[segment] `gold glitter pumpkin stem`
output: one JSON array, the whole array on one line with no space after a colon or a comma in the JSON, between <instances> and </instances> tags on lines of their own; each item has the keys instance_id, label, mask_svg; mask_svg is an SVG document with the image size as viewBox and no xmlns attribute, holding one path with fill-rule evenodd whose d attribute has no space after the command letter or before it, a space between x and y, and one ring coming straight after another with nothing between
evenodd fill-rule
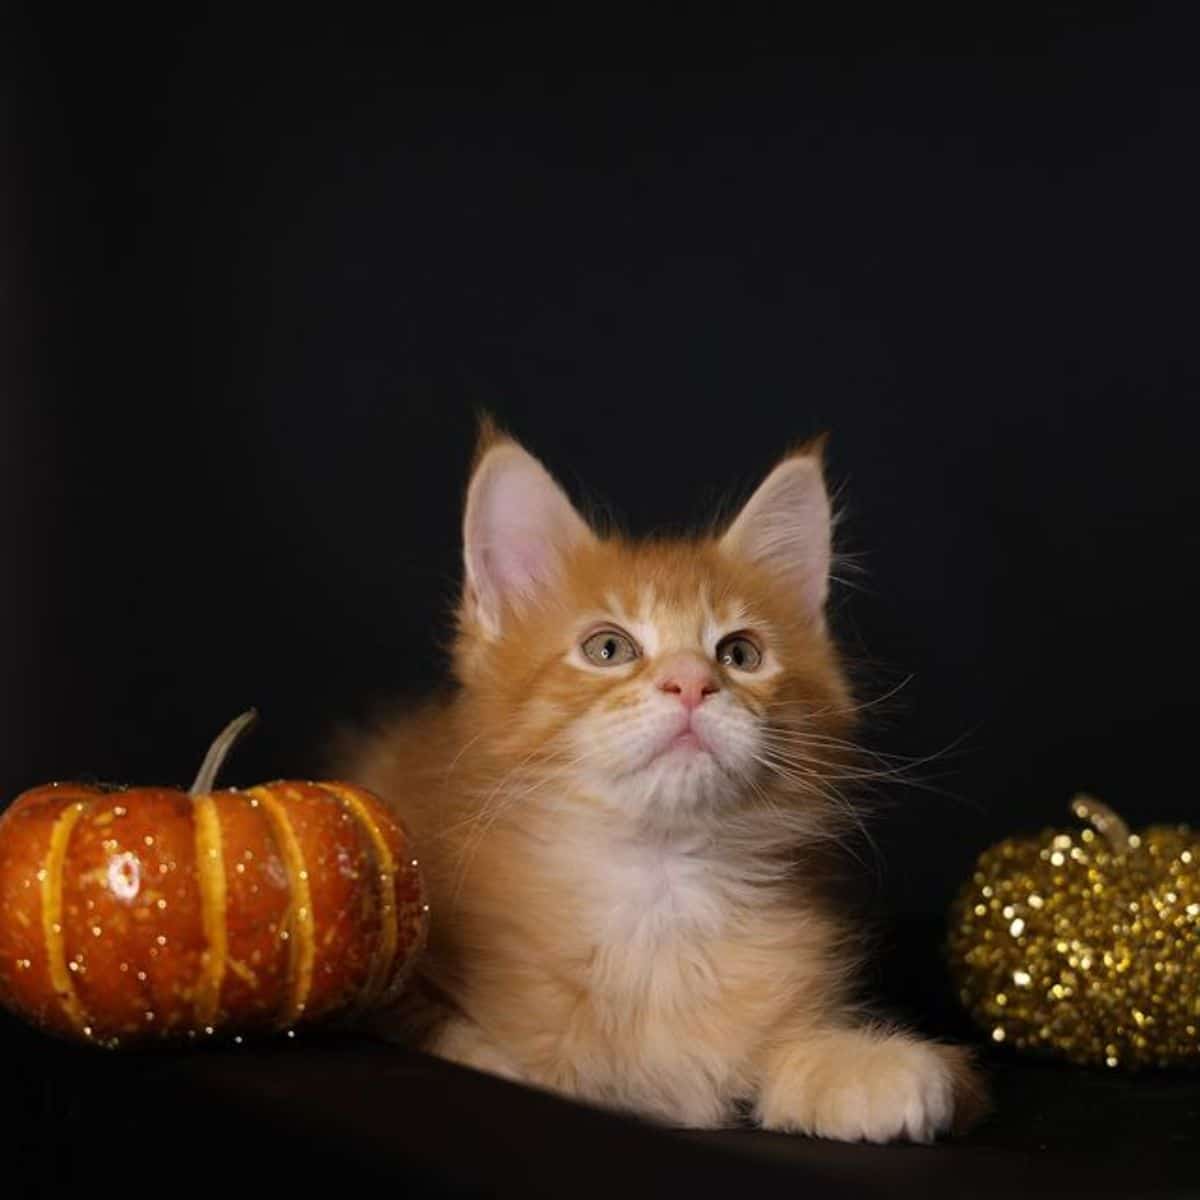
<instances>
[{"instance_id":1,"label":"gold glitter pumpkin stem","mask_svg":"<svg viewBox=\"0 0 1200 1200\"><path fill-rule=\"evenodd\" d=\"M1114 853L1125 854L1130 848L1130 831L1127 825L1116 812L1095 798L1085 793L1079 793L1071 801L1070 810L1076 818L1090 823L1108 842Z\"/></svg>"},{"instance_id":2,"label":"gold glitter pumpkin stem","mask_svg":"<svg viewBox=\"0 0 1200 1200\"><path fill-rule=\"evenodd\" d=\"M207 752L189 792L192 797L209 793L226 758L236 743L257 720L258 716L257 710L252 708L243 713L228 724L215 739Z\"/></svg>"}]
</instances>

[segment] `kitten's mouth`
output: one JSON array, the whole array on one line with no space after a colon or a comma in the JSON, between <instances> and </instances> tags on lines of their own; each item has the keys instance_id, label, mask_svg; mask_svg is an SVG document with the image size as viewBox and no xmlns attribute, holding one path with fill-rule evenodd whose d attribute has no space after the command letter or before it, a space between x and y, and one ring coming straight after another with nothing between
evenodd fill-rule
<instances>
[{"instance_id":1,"label":"kitten's mouth","mask_svg":"<svg viewBox=\"0 0 1200 1200\"><path fill-rule=\"evenodd\" d=\"M710 754L711 750L705 741L694 729L689 726L672 738L659 752L659 756L674 754L685 755Z\"/></svg>"}]
</instances>

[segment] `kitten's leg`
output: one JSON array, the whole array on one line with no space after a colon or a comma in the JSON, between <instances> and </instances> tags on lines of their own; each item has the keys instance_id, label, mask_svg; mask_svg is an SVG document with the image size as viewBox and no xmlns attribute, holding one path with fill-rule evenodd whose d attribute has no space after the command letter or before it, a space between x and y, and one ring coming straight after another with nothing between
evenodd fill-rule
<instances>
[{"instance_id":1,"label":"kitten's leg","mask_svg":"<svg viewBox=\"0 0 1200 1200\"><path fill-rule=\"evenodd\" d=\"M430 1053L481 1071L519 1082L523 1081L524 1075L511 1056L498 1046L479 1025L464 1016L457 1014L448 1019L429 1040L425 1047Z\"/></svg>"},{"instance_id":2,"label":"kitten's leg","mask_svg":"<svg viewBox=\"0 0 1200 1200\"><path fill-rule=\"evenodd\" d=\"M476 1023L449 1004L440 992L418 976L406 988L396 1003L387 1009L369 1014L355 1026L389 1041L427 1052L488 1073L519 1081L525 1077L513 1058L502 1050Z\"/></svg>"},{"instance_id":3,"label":"kitten's leg","mask_svg":"<svg viewBox=\"0 0 1200 1200\"><path fill-rule=\"evenodd\" d=\"M797 1030L792 1036L775 1042L764 1056L755 1117L763 1127L849 1141L884 1142L903 1139L926 1142L953 1127L963 1127L984 1111L984 1090L964 1049L922 1040L906 1033L875 1026Z\"/></svg>"}]
</instances>

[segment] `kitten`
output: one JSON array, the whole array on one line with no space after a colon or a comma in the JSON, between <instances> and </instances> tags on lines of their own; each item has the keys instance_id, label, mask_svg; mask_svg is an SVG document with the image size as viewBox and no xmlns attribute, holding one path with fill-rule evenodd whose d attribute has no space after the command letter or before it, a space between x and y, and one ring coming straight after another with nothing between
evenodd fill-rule
<instances>
[{"instance_id":1,"label":"kitten","mask_svg":"<svg viewBox=\"0 0 1200 1200\"><path fill-rule=\"evenodd\" d=\"M966 1052L869 1020L850 1000L857 946L816 884L820 846L843 830L838 774L848 768L853 703L823 616L831 558L831 517L818 443L784 457L721 536L637 542L594 534L538 460L486 423L465 503L465 574L453 660L458 688L451 697L358 736L340 769L395 804L421 851L433 908L429 946L405 1010L389 1017L437 1055L498 1075L677 1125L712 1128L730 1123L745 1104L761 1126L847 1140L931 1139L978 1108L982 1093Z\"/></svg>"}]
</instances>

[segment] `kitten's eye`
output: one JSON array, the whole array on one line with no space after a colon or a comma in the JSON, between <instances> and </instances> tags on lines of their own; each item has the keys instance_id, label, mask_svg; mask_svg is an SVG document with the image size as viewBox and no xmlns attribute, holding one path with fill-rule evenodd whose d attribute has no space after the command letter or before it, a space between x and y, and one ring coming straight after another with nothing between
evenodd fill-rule
<instances>
[{"instance_id":1,"label":"kitten's eye","mask_svg":"<svg viewBox=\"0 0 1200 1200\"><path fill-rule=\"evenodd\" d=\"M717 661L725 667L749 672L758 669L762 662L762 652L750 638L743 634L733 634L719 641L716 651Z\"/></svg>"},{"instance_id":2,"label":"kitten's eye","mask_svg":"<svg viewBox=\"0 0 1200 1200\"><path fill-rule=\"evenodd\" d=\"M591 635L582 642L581 649L586 658L592 663L599 666L610 666L623 665L639 657L638 647L630 636L618 630L612 629L605 629Z\"/></svg>"}]
</instances>

